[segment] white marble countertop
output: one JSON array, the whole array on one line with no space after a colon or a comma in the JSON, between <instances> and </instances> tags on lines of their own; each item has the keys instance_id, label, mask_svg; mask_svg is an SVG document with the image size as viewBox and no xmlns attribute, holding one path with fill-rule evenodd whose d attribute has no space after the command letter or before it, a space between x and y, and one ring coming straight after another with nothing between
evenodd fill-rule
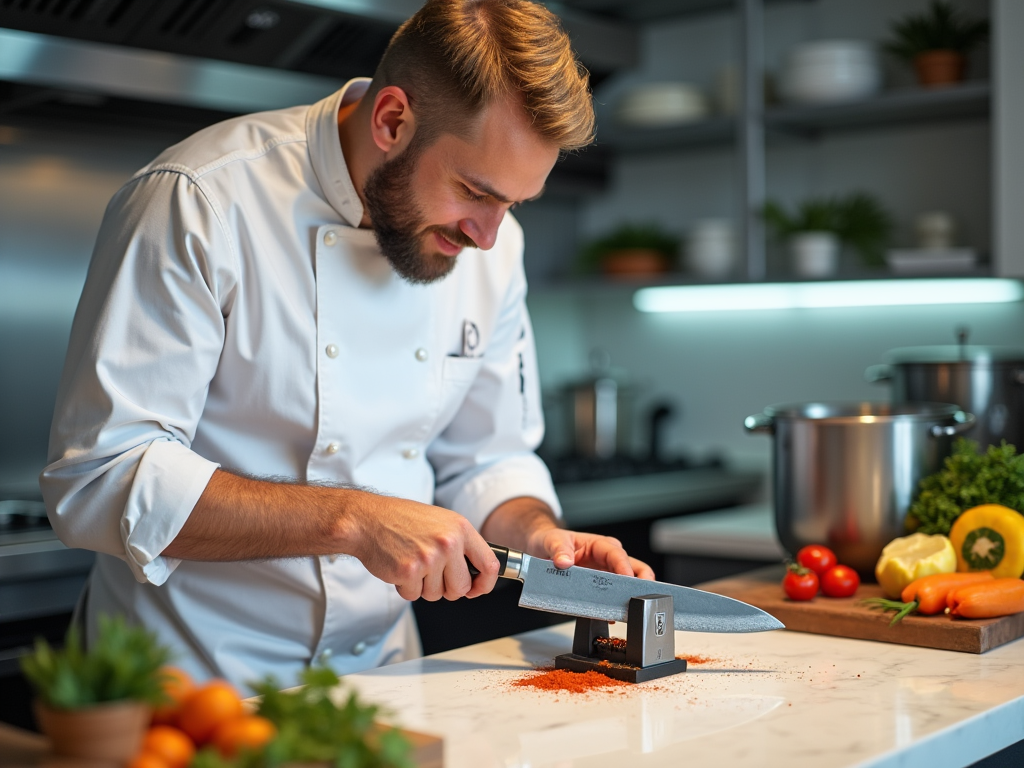
<instances>
[{"instance_id":1,"label":"white marble countertop","mask_svg":"<svg viewBox=\"0 0 1024 768\"><path fill-rule=\"evenodd\" d=\"M540 691L510 685L534 667L550 665L554 656L570 650L572 623L345 677L368 700L390 709L394 721L406 727L444 736L447 768L534 768L682 766L693 768L961 768L1024 738L1024 640L976 655L788 632L724 635L676 632L677 654L711 656L712 663L693 665L683 674L635 686L575 694ZM622 635L626 627L617 623L612 633Z\"/></svg>"},{"instance_id":2,"label":"white marble countertop","mask_svg":"<svg viewBox=\"0 0 1024 768\"><path fill-rule=\"evenodd\" d=\"M741 506L660 520L654 523L651 530L651 547L655 552L712 557L722 557L776 562L785 558L786 554L776 534L772 505L767 503Z\"/></svg>"}]
</instances>

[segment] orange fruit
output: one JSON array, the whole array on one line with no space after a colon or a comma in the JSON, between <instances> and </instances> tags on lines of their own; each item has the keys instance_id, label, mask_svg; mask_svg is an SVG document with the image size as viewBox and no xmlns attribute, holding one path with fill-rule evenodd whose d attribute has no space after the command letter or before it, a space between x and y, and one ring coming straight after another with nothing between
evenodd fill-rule
<instances>
[{"instance_id":1,"label":"orange fruit","mask_svg":"<svg viewBox=\"0 0 1024 768\"><path fill-rule=\"evenodd\" d=\"M127 764L126 768L170 768L170 766L158 755L145 751L141 751Z\"/></svg>"},{"instance_id":2,"label":"orange fruit","mask_svg":"<svg viewBox=\"0 0 1024 768\"><path fill-rule=\"evenodd\" d=\"M195 754L195 746L189 736L177 728L164 725L158 725L150 728L145 734L141 748L144 753L150 753L161 757L169 768L187 768Z\"/></svg>"},{"instance_id":3,"label":"orange fruit","mask_svg":"<svg viewBox=\"0 0 1024 768\"><path fill-rule=\"evenodd\" d=\"M182 670L175 667L165 666L160 670L161 684L164 692L171 701L155 708L152 718L152 724L160 724L173 725L182 701L195 690L195 684L190 676Z\"/></svg>"},{"instance_id":4,"label":"orange fruit","mask_svg":"<svg viewBox=\"0 0 1024 768\"><path fill-rule=\"evenodd\" d=\"M210 741L223 757L232 758L240 751L244 749L258 749L273 739L276 735L277 729L271 721L258 715L245 715L221 723L214 731Z\"/></svg>"},{"instance_id":5,"label":"orange fruit","mask_svg":"<svg viewBox=\"0 0 1024 768\"><path fill-rule=\"evenodd\" d=\"M182 702L178 715L178 726L198 745L204 745L218 725L225 721L241 716L243 712L243 704L237 692L226 681L215 680L198 688Z\"/></svg>"}]
</instances>

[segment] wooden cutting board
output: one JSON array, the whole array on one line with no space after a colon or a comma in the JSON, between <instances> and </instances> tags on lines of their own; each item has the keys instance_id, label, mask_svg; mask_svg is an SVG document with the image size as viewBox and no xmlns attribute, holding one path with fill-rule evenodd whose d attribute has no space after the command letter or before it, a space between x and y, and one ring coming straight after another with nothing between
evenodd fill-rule
<instances>
[{"instance_id":1,"label":"wooden cutting board","mask_svg":"<svg viewBox=\"0 0 1024 768\"><path fill-rule=\"evenodd\" d=\"M5 724L0 722L0 768L124 768L119 764L106 761L82 760L55 756L50 750L49 740L44 736ZM443 740L439 737L402 729L401 731L411 744L413 764L418 768L441 768L443 764ZM384 726L379 726L382 731Z\"/></svg>"},{"instance_id":2,"label":"wooden cutting board","mask_svg":"<svg viewBox=\"0 0 1024 768\"><path fill-rule=\"evenodd\" d=\"M1024 636L1024 613L1000 618L979 620L963 620L944 615L932 616L907 616L896 626L888 627L894 613L873 610L858 603L861 599L884 596L880 586L873 584L862 584L855 596L850 598L831 598L819 596L808 602L789 601L784 595L781 584L785 569L781 566L773 566L738 576L702 584L699 588L738 599L762 609L781 621L789 630L973 653L983 653L993 648Z\"/></svg>"}]
</instances>

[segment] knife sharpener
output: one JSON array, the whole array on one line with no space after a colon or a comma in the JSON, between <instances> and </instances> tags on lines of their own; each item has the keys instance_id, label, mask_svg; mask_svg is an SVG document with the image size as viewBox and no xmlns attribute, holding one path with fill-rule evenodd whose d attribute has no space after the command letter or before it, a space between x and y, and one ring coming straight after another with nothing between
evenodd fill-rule
<instances>
[{"instance_id":1,"label":"knife sharpener","mask_svg":"<svg viewBox=\"0 0 1024 768\"><path fill-rule=\"evenodd\" d=\"M555 659L555 668L578 672L594 671L612 678L634 683L640 683L683 672L687 667L686 659L675 659L674 630L673 625L674 607L671 595L653 594L630 598L627 610L627 636L624 649L598 639L610 638L608 621L577 617L571 653L559 655Z\"/></svg>"}]
</instances>

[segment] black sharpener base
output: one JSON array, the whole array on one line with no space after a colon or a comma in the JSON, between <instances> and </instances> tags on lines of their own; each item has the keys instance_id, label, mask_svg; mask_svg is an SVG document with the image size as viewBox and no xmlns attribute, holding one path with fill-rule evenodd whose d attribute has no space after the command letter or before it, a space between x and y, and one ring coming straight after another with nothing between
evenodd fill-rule
<instances>
[{"instance_id":1,"label":"black sharpener base","mask_svg":"<svg viewBox=\"0 0 1024 768\"><path fill-rule=\"evenodd\" d=\"M575 672L594 671L611 678L633 683L641 683L684 672L687 667L687 661L683 659L676 659L646 667L637 667L581 656L571 653L559 655L555 659L555 668L560 669L565 669Z\"/></svg>"},{"instance_id":2,"label":"black sharpener base","mask_svg":"<svg viewBox=\"0 0 1024 768\"><path fill-rule=\"evenodd\" d=\"M687 667L686 659L675 659L674 632L674 608L671 596L653 594L630 598L627 608L627 636L624 644L622 640L610 641L608 621L585 618L577 618L571 653L559 655L555 659L555 668L577 672L593 671L612 678L632 683L640 683L684 672Z\"/></svg>"}]
</instances>

